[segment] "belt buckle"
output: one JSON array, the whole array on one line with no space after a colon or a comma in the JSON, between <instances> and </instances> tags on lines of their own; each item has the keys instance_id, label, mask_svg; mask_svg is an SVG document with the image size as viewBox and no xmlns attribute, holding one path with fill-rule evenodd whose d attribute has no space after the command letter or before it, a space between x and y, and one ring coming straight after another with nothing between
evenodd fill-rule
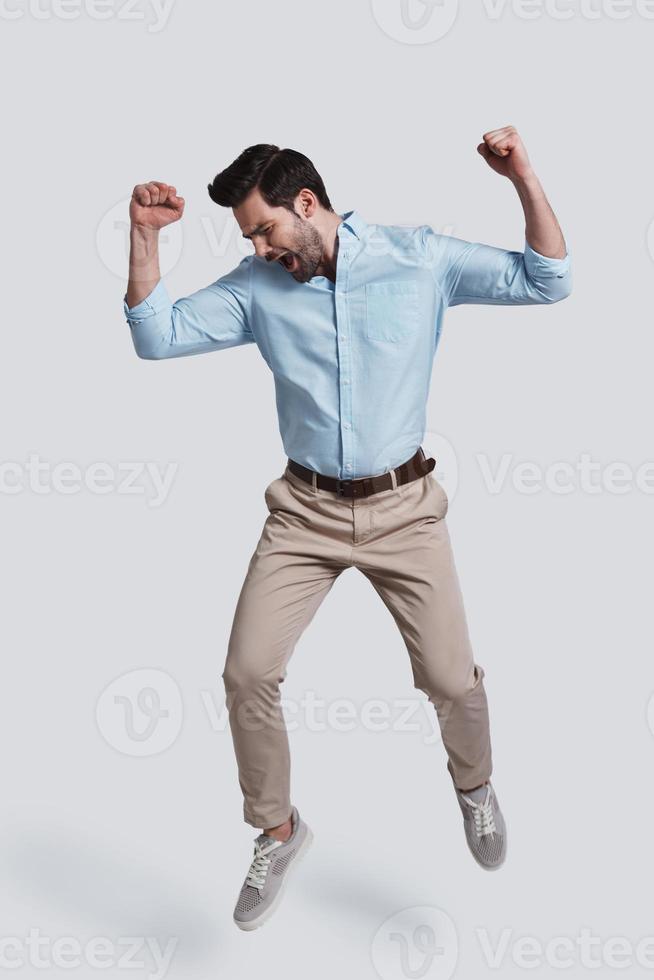
<instances>
[{"instance_id":1,"label":"belt buckle","mask_svg":"<svg viewBox=\"0 0 654 980\"><path fill-rule=\"evenodd\" d=\"M353 479L347 480L342 480L335 477L337 485L335 493L340 496L344 496L344 492L342 488L343 485L349 485L353 483Z\"/></svg>"}]
</instances>

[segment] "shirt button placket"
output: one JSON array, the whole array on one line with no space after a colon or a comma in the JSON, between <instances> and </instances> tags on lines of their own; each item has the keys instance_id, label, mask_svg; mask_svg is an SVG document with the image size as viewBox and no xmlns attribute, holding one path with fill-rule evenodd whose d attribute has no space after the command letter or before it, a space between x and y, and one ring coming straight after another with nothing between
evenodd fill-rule
<instances>
[{"instance_id":1,"label":"shirt button placket","mask_svg":"<svg viewBox=\"0 0 654 980\"><path fill-rule=\"evenodd\" d=\"M354 452L352 421L351 365L350 322L347 300L347 288L349 277L349 254L346 250L339 257L337 261L336 306L337 333L338 341L340 414L341 422L341 434L343 449L342 479L351 479L353 474Z\"/></svg>"}]
</instances>

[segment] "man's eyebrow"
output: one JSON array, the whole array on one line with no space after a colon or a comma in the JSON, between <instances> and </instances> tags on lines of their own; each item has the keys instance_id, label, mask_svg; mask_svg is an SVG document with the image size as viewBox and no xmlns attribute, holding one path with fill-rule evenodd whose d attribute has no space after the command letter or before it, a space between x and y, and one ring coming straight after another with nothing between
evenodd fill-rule
<instances>
[{"instance_id":1,"label":"man's eyebrow","mask_svg":"<svg viewBox=\"0 0 654 980\"><path fill-rule=\"evenodd\" d=\"M252 235L259 234L263 229L263 227L269 222L264 222L264 223L254 228L249 234L243 233L243 237L247 239L251 238Z\"/></svg>"}]
</instances>

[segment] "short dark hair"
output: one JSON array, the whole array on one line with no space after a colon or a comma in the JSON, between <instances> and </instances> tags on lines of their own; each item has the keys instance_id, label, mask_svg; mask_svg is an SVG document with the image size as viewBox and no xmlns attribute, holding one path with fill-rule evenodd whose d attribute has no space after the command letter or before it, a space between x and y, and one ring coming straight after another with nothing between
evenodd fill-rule
<instances>
[{"instance_id":1,"label":"short dark hair","mask_svg":"<svg viewBox=\"0 0 654 980\"><path fill-rule=\"evenodd\" d=\"M321 205L329 211L333 210L322 179L311 161L304 154L292 149L282 149L272 144L256 144L245 149L228 167L218 174L208 186L209 196L217 205L234 208L241 204L251 191L258 188L265 201L272 206L282 206L294 212L294 202L300 190L307 187L315 194Z\"/></svg>"}]
</instances>

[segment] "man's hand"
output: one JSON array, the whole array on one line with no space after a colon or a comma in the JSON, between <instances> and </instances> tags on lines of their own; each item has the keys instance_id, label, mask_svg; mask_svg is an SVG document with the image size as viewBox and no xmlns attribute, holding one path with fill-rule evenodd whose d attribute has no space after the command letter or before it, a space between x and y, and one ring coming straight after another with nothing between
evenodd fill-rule
<instances>
[{"instance_id":1,"label":"man's hand","mask_svg":"<svg viewBox=\"0 0 654 980\"><path fill-rule=\"evenodd\" d=\"M483 135L483 142L478 145L477 149L494 171L514 182L526 180L534 174L524 145L516 129L512 125L488 132Z\"/></svg>"},{"instance_id":2,"label":"man's hand","mask_svg":"<svg viewBox=\"0 0 654 980\"><path fill-rule=\"evenodd\" d=\"M183 198L177 196L175 187L162 182L152 181L147 183L136 185L133 191L129 211L130 220L132 225L157 231L181 218L183 214L185 203Z\"/></svg>"}]
</instances>

